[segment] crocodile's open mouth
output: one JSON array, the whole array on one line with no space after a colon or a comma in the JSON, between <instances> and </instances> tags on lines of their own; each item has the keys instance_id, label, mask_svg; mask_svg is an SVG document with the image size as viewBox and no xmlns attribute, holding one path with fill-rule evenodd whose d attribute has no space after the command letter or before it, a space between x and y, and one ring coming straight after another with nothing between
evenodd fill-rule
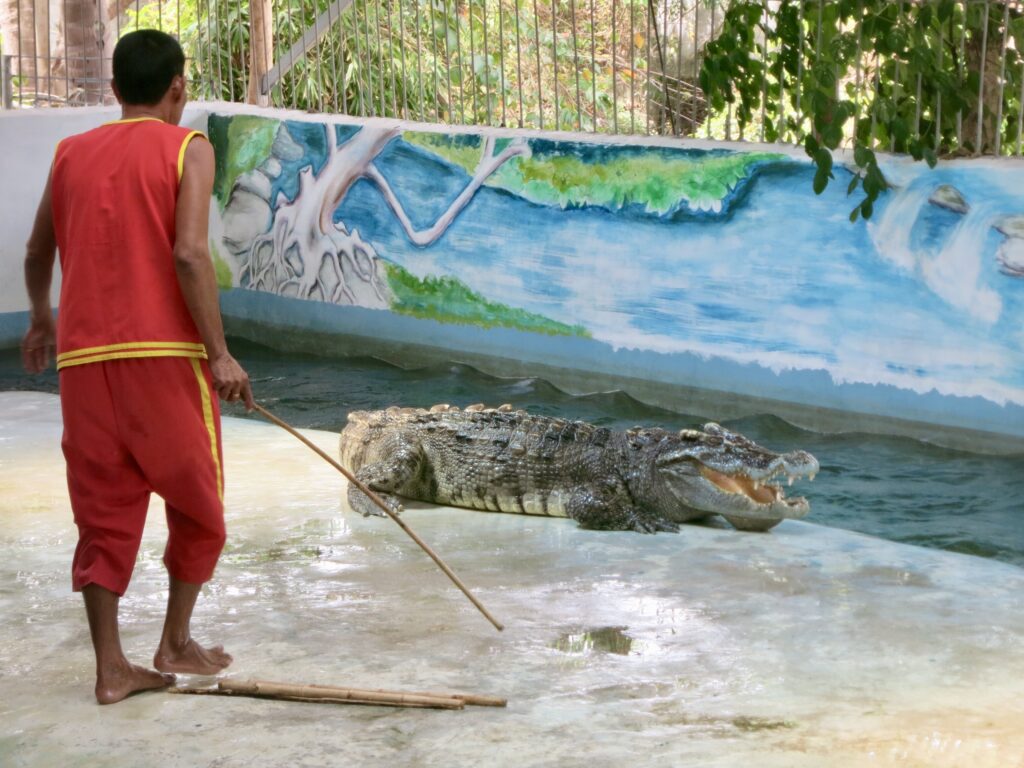
<instances>
[{"instance_id":1,"label":"crocodile's open mouth","mask_svg":"<svg viewBox=\"0 0 1024 768\"><path fill-rule=\"evenodd\" d=\"M741 494L759 504L771 504L785 499L785 494L780 484L770 482L779 473L775 473L766 480L757 480L744 475L728 475L717 471L706 466L701 466L701 475L726 493ZM787 475L790 484L799 475ZM791 504L798 499L785 500ZM813 481L814 474L808 476Z\"/></svg>"}]
</instances>

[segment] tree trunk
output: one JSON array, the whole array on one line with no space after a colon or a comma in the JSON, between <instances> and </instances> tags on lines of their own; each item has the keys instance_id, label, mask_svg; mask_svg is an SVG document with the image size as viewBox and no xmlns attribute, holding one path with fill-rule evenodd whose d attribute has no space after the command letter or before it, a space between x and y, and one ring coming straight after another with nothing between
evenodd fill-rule
<instances>
[{"instance_id":1,"label":"tree trunk","mask_svg":"<svg viewBox=\"0 0 1024 768\"><path fill-rule=\"evenodd\" d=\"M4 55L13 56L11 69L13 76L19 79L13 91L21 101L35 102L37 93L48 93L46 78L47 71L46 62L48 51L48 0L44 0L37 14L34 0L2 0L0 7L0 41Z\"/></svg>"},{"instance_id":2,"label":"tree trunk","mask_svg":"<svg viewBox=\"0 0 1024 768\"><path fill-rule=\"evenodd\" d=\"M60 26L57 46L61 57L57 71L67 84L67 100L69 104L104 104L104 96L109 93L109 87L103 76L104 72L103 34L105 25L100 22L100 11L95 0L66 0L62 5L63 18Z\"/></svg>"},{"instance_id":3,"label":"tree trunk","mask_svg":"<svg viewBox=\"0 0 1024 768\"><path fill-rule=\"evenodd\" d=\"M997 122L1000 100L999 84L1002 53L1002 9L997 5L990 12L988 19L981 21L988 24L987 39L981 25L973 30L965 45L965 62L968 72L977 74L981 85L980 91L966 92L971 103L964 116L962 124L962 143L978 154L991 154L995 152L997 136L1001 127ZM978 133L980 117L980 138Z\"/></svg>"},{"instance_id":4,"label":"tree trunk","mask_svg":"<svg viewBox=\"0 0 1024 768\"><path fill-rule=\"evenodd\" d=\"M263 106L269 106L269 94L262 94L260 90L261 81L273 66L273 21L271 0L249 0L250 16L250 68L247 92L247 103Z\"/></svg>"}]
</instances>

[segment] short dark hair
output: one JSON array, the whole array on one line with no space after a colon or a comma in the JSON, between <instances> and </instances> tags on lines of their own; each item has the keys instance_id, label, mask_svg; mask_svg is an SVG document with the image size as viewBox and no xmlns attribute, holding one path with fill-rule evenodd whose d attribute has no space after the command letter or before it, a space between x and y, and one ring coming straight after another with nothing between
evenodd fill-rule
<instances>
[{"instance_id":1,"label":"short dark hair","mask_svg":"<svg viewBox=\"0 0 1024 768\"><path fill-rule=\"evenodd\" d=\"M117 42L113 54L113 73L114 81L123 103L130 105L154 105L161 101L168 90L174 77L183 75L185 59L181 46L175 38L158 30L144 29L128 33Z\"/></svg>"}]
</instances>

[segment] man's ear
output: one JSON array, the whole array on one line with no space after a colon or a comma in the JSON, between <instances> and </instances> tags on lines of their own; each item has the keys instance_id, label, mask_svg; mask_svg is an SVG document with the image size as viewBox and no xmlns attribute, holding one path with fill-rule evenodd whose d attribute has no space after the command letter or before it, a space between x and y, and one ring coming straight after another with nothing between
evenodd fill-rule
<instances>
[{"instance_id":1,"label":"man's ear","mask_svg":"<svg viewBox=\"0 0 1024 768\"><path fill-rule=\"evenodd\" d=\"M117 87L115 80L112 78L110 82L111 89L118 103L122 103L122 98Z\"/></svg>"},{"instance_id":2,"label":"man's ear","mask_svg":"<svg viewBox=\"0 0 1024 768\"><path fill-rule=\"evenodd\" d=\"M185 80L183 75L175 75L171 83L171 90L174 101L177 102L181 100L185 92Z\"/></svg>"}]
</instances>

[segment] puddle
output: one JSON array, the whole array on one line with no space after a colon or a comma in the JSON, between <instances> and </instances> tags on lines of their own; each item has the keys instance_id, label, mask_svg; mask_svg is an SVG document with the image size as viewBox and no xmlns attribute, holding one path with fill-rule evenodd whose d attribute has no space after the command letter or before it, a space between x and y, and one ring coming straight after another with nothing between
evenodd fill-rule
<instances>
[{"instance_id":1,"label":"puddle","mask_svg":"<svg viewBox=\"0 0 1024 768\"><path fill-rule=\"evenodd\" d=\"M586 654L596 652L610 653L620 655L628 655L634 647L635 639L626 634L627 627L602 627L563 634L550 646L559 651L568 654Z\"/></svg>"}]
</instances>

